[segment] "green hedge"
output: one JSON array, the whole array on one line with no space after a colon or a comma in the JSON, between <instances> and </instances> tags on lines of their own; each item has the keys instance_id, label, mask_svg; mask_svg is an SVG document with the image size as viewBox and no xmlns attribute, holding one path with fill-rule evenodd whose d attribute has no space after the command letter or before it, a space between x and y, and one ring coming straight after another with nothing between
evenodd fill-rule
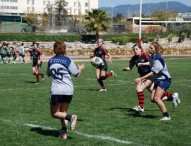
<instances>
[{"instance_id":1,"label":"green hedge","mask_svg":"<svg viewBox=\"0 0 191 146\"><path fill-rule=\"evenodd\" d=\"M52 41L64 41L71 42L80 41L84 41L84 36L82 36L79 34L0 34L0 41L17 41L30 42L39 41L43 42ZM99 35L106 41L112 41L113 43L117 43L121 45L124 45L128 43L129 42L137 43L139 35L137 34L106 34L104 35ZM162 38L166 37L170 34L172 34L176 35L178 33L176 32L167 32L163 33L163 32L159 34L157 33L142 33L142 38L143 42L150 42L154 40L159 37ZM88 36L89 35L85 36L88 37Z\"/></svg>"},{"instance_id":2,"label":"green hedge","mask_svg":"<svg viewBox=\"0 0 191 146\"><path fill-rule=\"evenodd\" d=\"M80 41L81 39L81 35L75 35L77 34L73 35L49 35L45 34L41 35L31 34L0 34L0 41L16 41L31 42L40 41L44 42L51 41L64 41L71 42Z\"/></svg>"}]
</instances>

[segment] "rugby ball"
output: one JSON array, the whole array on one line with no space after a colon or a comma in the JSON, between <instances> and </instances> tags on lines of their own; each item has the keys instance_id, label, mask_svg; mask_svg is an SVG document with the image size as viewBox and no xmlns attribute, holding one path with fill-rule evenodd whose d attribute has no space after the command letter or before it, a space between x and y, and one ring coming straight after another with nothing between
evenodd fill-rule
<instances>
[{"instance_id":1,"label":"rugby ball","mask_svg":"<svg viewBox=\"0 0 191 146\"><path fill-rule=\"evenodd\" d=\"M103 64L103 60L99 57L96 57L92 58L91 62L92 66L97 67L101 65L102 62Z\"/></svg>"}]
</instances>

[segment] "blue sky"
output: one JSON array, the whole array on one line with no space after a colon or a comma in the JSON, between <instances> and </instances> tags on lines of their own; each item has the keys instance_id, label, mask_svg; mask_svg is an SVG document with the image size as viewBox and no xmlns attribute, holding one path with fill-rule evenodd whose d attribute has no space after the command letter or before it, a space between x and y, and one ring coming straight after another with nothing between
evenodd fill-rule
<instances>
[{"instance_id":1,"label":"blue sky","mask_svg":"<svg viewBox=\"0 0 191 146\"><path fill-rule=\"evenodd\" d=\"M113 2L113 6L115 6L123 4L139 4L140 2L140 0L99 0L99 7L111 7ZM142 0L143 3L155 3L162 2L175 1L180 2L188 6L191 6L191 0Z\"/></svg>"}]
</instances>

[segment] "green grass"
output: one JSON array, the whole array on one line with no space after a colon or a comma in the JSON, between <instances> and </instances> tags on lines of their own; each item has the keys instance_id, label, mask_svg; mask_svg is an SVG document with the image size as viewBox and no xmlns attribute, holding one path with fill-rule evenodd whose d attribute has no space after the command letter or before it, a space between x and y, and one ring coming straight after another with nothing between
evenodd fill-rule
<instances>
[{"instance_id":1,"label":"green grass","mask_svg":"<svg viewBox=\"0 0 191 146\"><path fill-rule=\"evenodd\" d=\"M136 95L136 85L133 80L138 76L136 68L129 72L122 72L121 68L128 65L129 60L123 61L114 60L113 64L109 65L109 70L114 70L119 77L115 78L111 77L105 81L108 91L103 93L98 91L99 87L95 77L95 68L92 67L89 62L85 62L86 68L80 78L73 78L75 89L74 97L67 113L73 114L77 114L79 118L77 125L77 129L74 133L69 129L69 139L65 140L57 138L58 130L60 127L60 120L54 119L50 116L49 105L49 91L51 79L47 78L38 85L34 85L35 78L31 73L31 64L0 64L0 138L0 145L5 146L57 146L61 145L74 146L121 146L125 145L140 146L186 146L191 145L191 125L190 127L191 120L190 116L191 106L190 107L191 99L190 95L191 85L191 57L165 57L167 65L172 77L172 83L169 92L179 92L181 103L175 110L172 106L171 102L165 102L167 108L171 116L172 120L167 122L163 122L159 121L162 115L156 104L150 102L149 97L149 93L145 91L146 98L145 101L145 112L138 115L129 110L138 103ZM44 63L41 71L46 72L46 63ZM25 124L33 124L33 127L28 126Z\"/></svg>"}]
</instances>

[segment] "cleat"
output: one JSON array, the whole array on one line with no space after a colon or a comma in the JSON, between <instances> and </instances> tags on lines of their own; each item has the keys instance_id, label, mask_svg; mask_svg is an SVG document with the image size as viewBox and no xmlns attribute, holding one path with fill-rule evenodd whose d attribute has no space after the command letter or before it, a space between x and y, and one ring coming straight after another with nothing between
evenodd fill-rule
<instances>
[{"instance_id":1,"label":"cleat","mask_svg":"<svg viewBox=\"0 0 191 146\"><path fill-rule=\"evenodd\" d=\"M67 129L62 129L64 130L60 130L59 135L59 137L63 139L67 139L68 135L67 137Z\"/></svg>"},{"instance_id":2,"label":"cleat","mask_svg":"<svg viewBox=\"0 0 191 146\"><path fill-rule=\"evenodd\" d=\"M77 116L76 115L72 115L71 122L71 129L73 132L76 128L77 120Z\"/></svg>"},{"instance_id":3,"label":"cleat","mask_svg":"<svg viewBox=\"0 0 191 146\"><path fill-rule=\"evenodd\" d=\"M101 89L98 91L102 92L106 92L107 91L106 87L105 89Z\"/></svg>"},{"instance_id":4,"label":"cleat","mask_svg":"<svg viewBox=\"0 0 191 146\"><path fill-rule=\"evenodd\" d=\"M162 121L167 121L171 120L170 116L168 117L164 116L159 120Z\"/></svg>"},{"instance_id":5,"label":"cleat","mask_svg":"<svg viewBox=\"0 0 191 146\"><path fill-rule=\"evenodd\" d=\"M175 93L171 96L173 96L172 104L175 109L179 103L180 105L180 100L178 94L179 93Z\"/></svg>"},{"instance_id":6,"label":"cleat","mask_svg":"<svg viewBox=\"0 0 191 146\"><path fill-rule=\"evenodd\" d=\"M137 112L144 112L144 108L143 108L139 106L135 106L134 108L131 108Z\"/></svg>"},{"instance_id":7,"label":"cleat","mask_svg":"<svg viewBox=\"0 0 191 146\"><path fill-rule=\"evenodd\" d=\"M112 77L113 75L116 79L117 75L113 72L115 71L109 71L112 73Z\"/></svg>"},{"instance_id":8,"label":"cleat","mask_svg":"<svg viewBox=\"0 0 191 146\"><path fill-rule=\"evenodd\" d=\"M180 99L178 93L174 93L173 95L175 98L178 104L180 104Z\"/></svg>"},{"instance_id":9,"label":"cleat","mask_svg":"<svg viewBox=\"0 0 191 146\"><path fill-rule=\"evenodd\" d=\"M35 84L39 84L41 82L35 82Z\"/></svg>"},{"instance_id":10,"label":"cleat","mask_svg":"<svg viewBox=\"0 0 191 146\"><path fill-rule=\"evenodd\" d=\"M43 80L44 78L44 74L42 72L41 76Z\"/></svg>"},{"instance_id":11,"label":"cleat","mask_svg":"<svg viewBox=\"0 0 191 146\"><path fill-rule=\"evenodd\" d=\"M67 139L67 133L62 133L62 134L58 136L63 139Z\"/></svg>"}]
</instances>

